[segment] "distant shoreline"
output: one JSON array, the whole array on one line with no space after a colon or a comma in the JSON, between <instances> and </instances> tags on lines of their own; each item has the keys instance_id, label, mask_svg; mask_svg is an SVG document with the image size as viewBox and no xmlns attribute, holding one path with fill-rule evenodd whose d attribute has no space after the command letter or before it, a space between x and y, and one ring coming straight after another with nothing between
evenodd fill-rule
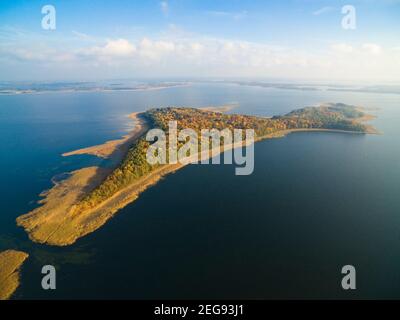
<instances>
[{"instance_id":1,"label":"distant shoreline","mask_svg":"<svg viewBox=\"0 0 400 320\"><path fill-rule=\"evenodd\" d=\"M400 94L400 85L377 85L373 86L369 85L349 86L338 86L325 84L295 83L283 83L255 81L228 81L224 83L229 83L241 86L248 86L264 88L270 88L280 90L314 91L347 92L363 93L382 94L393 94L397 95Z\"/></svg>"},{"instance_id":2,"label":"distant shoreline","mask_svg":"<svg viewBox=\"0 0 400 320\"><path fill-rule=\"evenodd\" d=\"M150 91L157 90L162 90L172 88L182 87L186 87L191 85L191 83L178 83L176 84L166 85L142 87L122 88L121 89L115 88L85 88L55 89L54 90L48 89L41 90L23 89L17 90L19 89L4 89L0 90L0 96L21 95L27 95L31 94L33 95L37 94L60 93L85 93L120 92Z\"/></svg>"}]
</instances>

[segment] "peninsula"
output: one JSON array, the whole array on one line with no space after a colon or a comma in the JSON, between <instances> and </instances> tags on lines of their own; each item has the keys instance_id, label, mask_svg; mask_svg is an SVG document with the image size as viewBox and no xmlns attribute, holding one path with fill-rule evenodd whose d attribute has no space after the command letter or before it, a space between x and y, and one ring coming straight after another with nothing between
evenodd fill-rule
<instances>
[{"instance_id":1,"label":"peninsula","mask_svg":"<svg viewBox=\"0 0 400 320\"><path fill-rule=\"evenodd\" d=\"M362 134L378 132L371 126L364 122L372 117L365 114L361 108L340 103L329 103L314 107L308 107L296 110L284 115L269 118L236 114L225 114L213 108L200 109L173 107L152 109L132 116L136 122L135 130L122 139L101 145L63 154L66 156L75 154L88 153L104 157L117 157L114 168L89 167L72 172L68 178L55 184L53 188L42 194L44 198L40 201L42 205L32 211L17 218L17 224L25 229L32 241L59 246L70 245L80 238L98 229L110 219L117 211L133 201L146 189L157 182L160 178L183 167L185 164L149 164L146 160L146 151L151 144L145 138L146 132L152 128L159 128L167 132L168 121L176 121L179 130L189 128L198 132L203 129L254 129L256 141L269 138L281 137L289 133L299 131L329 131Z\"/></svg>"},{"instance_id":2,"label":"peninsula","mask_svg":"<svg viewBox=\"0 0 400 320\"><path fill-rule=\"evenodd\" d=\"M28 258L28 254L24 252L20 251L11 250L7 250L0 253L0 300L6 300L10 298L18 287L19 285L19 270L23 263Z\"/></svg>"}]
</instances>

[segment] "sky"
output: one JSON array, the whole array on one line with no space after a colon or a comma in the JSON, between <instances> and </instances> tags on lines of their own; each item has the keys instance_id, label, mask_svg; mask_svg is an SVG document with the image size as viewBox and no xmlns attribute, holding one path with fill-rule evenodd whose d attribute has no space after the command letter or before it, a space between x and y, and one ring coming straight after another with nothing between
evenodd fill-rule
<instances>
[{"instance_id":1,"label":"sky","mask_svg":"<svg viewBox=\"0 0 400 320\"><path fill-rule=\"evenodd\" d=\"M307 0L285 0L277 1L255 0L152 0L142 1L130 0L99 1L87 0L40 1L32 0L0 0L0 81L77 81L134 78L257 78L300 80L329 80L383 82L389 81L400 82L400 0L349 0L345 1ZM42 20L47 17L41 10L46 4L55 7L55 29L47 30L42 28ZM351 5L355 10L354 28L343 28L342 21L350 12L341 13L344 5Z\"/></svg>"}]
</instances>

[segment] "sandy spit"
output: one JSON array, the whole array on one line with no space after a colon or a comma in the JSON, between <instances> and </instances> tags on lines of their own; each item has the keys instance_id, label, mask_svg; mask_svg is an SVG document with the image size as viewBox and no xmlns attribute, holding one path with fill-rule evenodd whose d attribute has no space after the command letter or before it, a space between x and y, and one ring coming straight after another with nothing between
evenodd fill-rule
<instances>
[{"instance_id":1,"label":"sandy spit","mask_svg":"<svg viewBox=\"0 0 400 320\"><path fill-rule=\"evenodd\" d=\"M112 140L106 142L102 144L64 153L61 155L65 157L68 156L86 154L94 155L100 157L105 158L114 157L121 157L127 150L132 142L135 140L146 131L149 129L144 119L140 117L141 112L136 112L129 115L129 116L134 122L134 129L120 139Z\"/></svg>"},{"instance_id":2,"label":"sandy spit","mask_svg":"<svg viewBox=\"0 0 400 320\"><path fill-rule=\"evenodd\" d=\"M19 278L20 278L19 271L22 265L29 255L25 252L13 250L7 250L0 253L0 300L5 300L10 299L13 294L18 287L20 283Z\"/></svg>"}]
</instances>

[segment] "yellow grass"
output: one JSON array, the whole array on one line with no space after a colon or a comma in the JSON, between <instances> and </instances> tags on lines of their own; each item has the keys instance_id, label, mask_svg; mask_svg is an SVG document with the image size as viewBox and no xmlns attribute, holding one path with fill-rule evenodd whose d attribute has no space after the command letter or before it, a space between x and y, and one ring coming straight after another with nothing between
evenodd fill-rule
<instances>
[{"instance_id":1,"label":"yellow grass","mask_svg":"<svg viewBox=\"0 0 400 320\"><path fill-rule=\"evenodd\" d=\"M19 270L23 263L28 258L28 254L20 251L11 250L7 250L0 253L0 300L6 300L10 298L18 287L19 285Z\"/></svg>"}]
</instances>

